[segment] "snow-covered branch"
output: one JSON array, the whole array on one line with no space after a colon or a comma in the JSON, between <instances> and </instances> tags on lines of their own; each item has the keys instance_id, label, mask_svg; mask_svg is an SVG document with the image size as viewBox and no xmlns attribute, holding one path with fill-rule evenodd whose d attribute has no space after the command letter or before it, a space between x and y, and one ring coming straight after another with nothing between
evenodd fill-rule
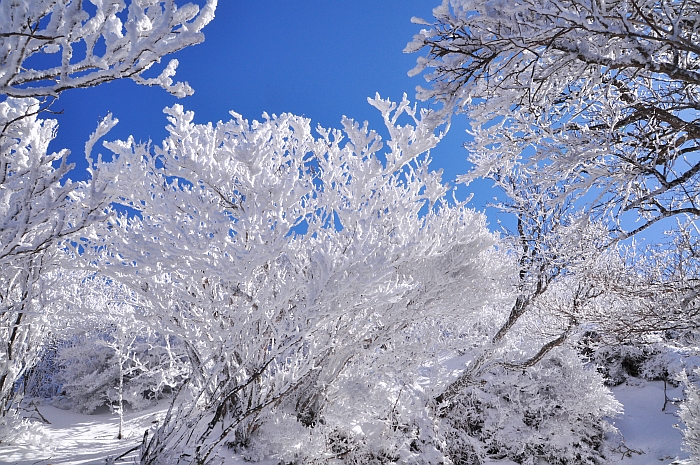
<instances>
[{"instance_id":1,"label":"snow-covered branch","mask_svg":"<svg viewBox=\"0 0 700 465\"><path fill-rule=\"evenodd\" d=\"M121 78L129 78L140 84L152 86L156 85L179 97L192 94L193 90L187 83L173 83L172 77L179 62L171 60L158 77L146 78L142 74L167 55L203 41L202 28L213 19L217 0L208 0L202 9L191 3L178 7L173 0L91 1L93 8L85 9L81 1L71 0L49 1L45 0L25 1L3 0L0 4L0 94L17 97L57 96L66 89L90 87Z\"/></svg>"},{"instance_id":2,"label":"snow-covered branch","mask_svg":"<svg viewBox=\"0 0 700 465\"><path fill-rule=\"evenodd\" d=\"M424 154L438 142L434 115L411 107L405 99L399 105L377 97L370 102L382 112L390 137L386 142L367 127L345 118L342 130L317 129L314 137L308 120L287 114L250 122L233 113L232 121L205 125L193 124L193 114L178 106L167 109L170 137L157 147L123 140L106 144L129 174L102 169L103 175L114 180L109 190L135 213L114 218L109 226L84 246L92 250L89 260L106 273L137 291L145 303L144 313L191 345L194 376L189 385L197 392L188 423L197 422L195 434L178 419L164 426L151 449L171 454L197 443L201 461L227 441L243 441L259 428L271 409L289 406L305 425L317 424L334 402L343 405L349 366L383 370L382 376L413 382L413 373L438 349L424 331L448 330L457 334L486 306L506 298L508 257L494 248L497 239L485 229L482 215L448 201L439 174L429 170L429 158ZM364 415L371 415L371 405L357 405ZM401 115L412 118L412 125L398 124ZM445 338L445 344L463 345L457 338Z\"/></svg>"},{"instance_id":3,"label":"snow-covered branch","mask_svg":"<svg viewBox=\"0 0 700 465\"><path fill-rule=\"evenodd\" d=\"M550 1L530 0L523 2L446 0L435 11L435 23L416 36L406 51L427 50L427 56L419 58L414 74L432 68L425 76L432 86L419 92L422 98L443 101L447 107L465 111L473 121L473 140L467 145L475 170L461 179L466 182L477 177L494 177L499 170L516 168L542 186L566 186L562 195L590 193L586 208L594 217L611 220L618 239L636 235L660 221L675 217L698 217L700 120L700 48L698 2L675 0L646 0L601 2L584 0ZM630 227L623 218L640 221Z\"/></svg>"}]
</instances>

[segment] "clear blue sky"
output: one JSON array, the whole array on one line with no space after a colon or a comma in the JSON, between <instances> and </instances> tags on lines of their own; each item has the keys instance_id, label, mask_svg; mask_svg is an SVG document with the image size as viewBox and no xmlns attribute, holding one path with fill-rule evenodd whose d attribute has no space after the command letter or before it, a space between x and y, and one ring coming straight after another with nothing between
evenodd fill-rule
<instances>
[{"instance_id":1,"label":"clear blue sky","mask_svg":"<svg viewBox=\"0 0 700 465\"><path fill-rule=\"evenodd\" d=\"M91 89L81 89L65 92L52 108L60 111L58 136L51 148L55 150L65 147L73 152L72 161L81 163L84 144L100 117L111 111L120 122L106 139L122 139L131 134L138 140L152 140L157 144L166 136L164 107L179 103L196 114L195 121L201 123L229 119L229 111L234 110L250 120L260 119L263 112L276 113L288 112L312 118L312 126L339 127L342 114L360 121L368 120L373 129L381 130L384 126L378 113L365 99L378 92L384 97L400 101L404 92L414 101L416 86L426 83L422 77L408 78L407 73L414 65L418 54L405 54L401 51L421 27L410 22L412 16L432 19L431 9L439 4L439 0L359 0L350 2L334 0L219 0L216 17L204 30L205 42L172 55L180 61L176 79L188 81L195 90L194 96L178 99L161 89L144 87L127 80L110 83ZM467 155L461 145L465 138L466 119L455 118L450 133L433 152L433 169L444 169L444 180L449 181L468 170ZM464 198L478 187L472 205L479 210L498 192L484 183L468 188L460 187L458 197Z\"/></svg>"}]
</instances>

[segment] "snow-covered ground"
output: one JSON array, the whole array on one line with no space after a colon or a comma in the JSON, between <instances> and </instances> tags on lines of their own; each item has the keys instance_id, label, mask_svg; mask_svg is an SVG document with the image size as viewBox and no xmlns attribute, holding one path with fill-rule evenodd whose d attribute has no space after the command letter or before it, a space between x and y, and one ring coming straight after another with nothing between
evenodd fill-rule
<instances>
[{"instance_id":1,"label":"snow-covered ground","mask_svg":"<svg viewBox=\"0 0 700 465\"><path fill-rule=\"evenodd\" d=\"M117 440L118 428L118 417L109 413L86 415L58 409L50 406L39 406L40 413L51 424L45 424L33 439L31 445L0 447L0 463L28 465L89 464L105 464L107 457L116 458L139 444L143 437L144 431L153 426L167 411L166 404L147 410L125 415L124 433L125 439ZM124 463L132 463L136 453L132 452L123 457Z\"/></svg>"},{"instance_id":2,"label":"snow-covered ground","mask_svg":"<svg viewBox=\"0 0 700 465\"><path fill-rule=\"evenodd\" d=\"M108 413L85 415L41 405L40 412L50 423L42 428L42 434L27 439L27 445L0 447L0 463L18 465L50 465L69 464L82 465L105 464L108 457L117 458L140 443L145 430L155 425L165 414L168 405L163 404L150 410L127 414L124 428L126 439L117 440L118 418ZM615 397L624 405L624 414L612 420L625 437L624 446L615 438L611 438L611 445L620 451L612 457L612 462L627 465L668 465L688 457L681 449L681 431L673 426L678 423L675 404L668 403L664 412L664 386L662 382L650 382L631 378L628 382L614 388ZM669 387L667 395L670 399L682 397L682 389ZM116 463L133 463L137 452L133 452L124 456ZM493 465L513 465L513 462L489 462ZM227 464L242 463L230 457Z\"/></svg>"},{"instance_id":3,"label":"snow-covered ground","mask_svg":"<svg viewBox=\"0 0 700 465\"><path fill-rule=\"evenodd\" d=\"M128 452L141 444L145 431L155 426L165 417L169 404L165 402L148 410L125 414L124 433L125 438L121 440L117 439L118 429L118 417L108 412L88 415L62 410L49 406L38 407L41 414L49 423L39 428L38 434L27 438L27 444L19 446L0 446L0 464L25 465L102 465L109 463L108 459L115 460L115 464L129 464L138 463L136 451ZM232 456L221 461L226 465L240 465L245 463L242 459ZM276 465L278 461L266 461L259 465Z\"/></svg>"},{"instance_id":4,"label":"snow-covered ground","mask_svg":"<svg viewBox=\"0 0 700 465\"><path fill-rule=\"evenodd\" d=\"M678 408L671 402L667 403L665 411L662 411L664 404L664 383L660 381L651 382L630 378L627 382L613 388L614 396L624 405L624 415L614 419L614 423L624 436L624 445L620 445L619 454L613 457L614 462L619 462L629 465L645 465L652 464L667 465L688 457L688 454L681 450L682 432L673 426L679 423L677 412ZM669 399L678 399L683 397L682 387L674 388L669 385L666 395Z\"/></svg>"}]
</instances>

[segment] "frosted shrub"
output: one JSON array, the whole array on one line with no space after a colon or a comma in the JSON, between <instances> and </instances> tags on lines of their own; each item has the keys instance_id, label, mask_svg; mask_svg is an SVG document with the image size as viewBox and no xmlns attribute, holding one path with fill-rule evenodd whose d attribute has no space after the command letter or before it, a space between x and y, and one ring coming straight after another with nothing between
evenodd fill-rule
<instances>
[{"instance_id":1,"label":"frosted shrub","mask_svg":"<svg viewBox=\"0 0 700 465\"><path fill-rule=\"evenodd\" d=\"M613 416L621 411L621 406L603 385L601 376L591 367L584 367L574 350L562 347L535 366L519 372L493 371L480 382L461 393L447 413L445 420L445 435L448 453L455 464L480 464L484 457L507 458L521 464L536 464L540 458L551 464L606 464L602 436L613 428L604 420L604 416Z\"/></svg>"},{"instance_id":2,"label":"frosted shrub","mask_svg":"<svg viewBox=\"0 0 700 465\"><path fill-rule=\"evenodd\" d=\"M320 463L333 459L349 464L439 464L445 461L445 455L435 447L438 441L435 436L437 425L425 405L425 398L421 397L413 406L416 410L405 407L410 403L389 399L373 414L347 416L353 408L348 405L326 405L324 420L310 427L302 424L293 412L272 411L243 447L236 447L248 460L255 461L271 456L283 463L297 464ZM359 397L353 400L363 408L367 402L366 396L358 403ZM367 389L365 395L372 396L372 389ZM395 395L398 390L391 390Z\"/></svg>"},{"instance_id":3,"label":"frosted shrub","mask_svg":"<svg viewBox=\"0 0 700 465\"><path fill-rule=\"evenodd\" d=\"M445 455L439 450L438 421L429 407L430 399L420 384L404 385L399 378L372 370L372 364L365 360L361 363L353 363L325 393L323 407L315 424L304 426L298 417L271 412L270 418L250 440L257 449L277 451L273 456L287 463L305 464L334 458L348 464L387 464L391 463L412 464L439 464L445 462ZM261 442L269 444L266 449L258 446Z\"/></svg>"},{"instance_id":4,"label":"frosted shrub","mask_svg":"<svg viewBox=\"0 0 700 465\"><path fill-rule=\"evenodd\" d=\"M58 345L54 362L56 370L51 380L60 392L52 400L53 405L89 414L102 405L114 406L119 402L120 377L122 374L122 400L135 410L145 408L177 389L189 375L189 368L183 345L171 342L172 338L153 334L136 334L127 339L127 345L123 347L117 345L117 330L111 326L75 335ZM120 356L122 367L120 375Z\"/></svg>"},{"instance_id":5,"label":"frosted shrub","mask_svg":"<svg viewBox=\"0 0 700 465\"><path fill-rule=\"evenodd\" d=\"M697 386L697 380L700 375L700 369L696 369L692 381L685 373L681 378L685 385L685 401L681 404L679 416L685 427L682 431L683 433L683 449L690 453L690 458L683 463L689 465L696 465L700 464L700 390Z\"/></svg>"},{"instance_id":6,"label":"frosted shrub","mask_svg":"<svg viewBox=\"0 0 700 465\"><path fill-rule=\"evenodd\" d=\"M407 100L397 103L377 98L369 100L382 114L389 136L386 141L367 127L345 118L342 130L311 129L309 120L287 114L250 122L234 113L231 121L205 125L193 124L194 115L179 106L167 109L170 136L159 146L135 143L132 139L107 144L121 164L129 165L129 176L103 169L115 181L109 190L117 200L140 214L118 217L84 243L90 260L137 295L142 318L155 322L185 341L192 369L188 389L147 447L143 463L169 462L187 453L192 461L205 462L226 451L225 445L245 449L260 433L275 412L296 417L306 427L332 422L338 407L339 434L350 434L349 419L386 424L385 407L397 399L391 391L380 412L370 408L382 395L350 389L348 371L364 376L362 385L375 385L388 375L387 385L414 385L416 370L434 356L436 346L444 344L413 330L419 324L448 327L458 335L465 324L479 318L484 304L501 302L508 294L509 259L495 247L498 239L486 229L483 216L448 198L438 172L430 171L427 152L441 139L437 127L443 117L411 106ZM372 454L402 454L412 443L375 447L370 434L357 434L357 455L367 442ZM353 403L359 418L339 412ZM424 414L406 412L406 425ZM285 453L293 447L281 445L269 454ZM326 449L319 460L335 453Z\"/></svg>"},{"instance_id":7,"label":"frosted shrub","mask_svg":"<svg viewBox=\"0 0 700 465\"><path fill-rule=\"evenodd\" d=\"M54 377L58 371L57 356L58 345L62 343L52 335L48 335L38 357L36 364L21 378L20 382L21 388L25 396L36 399L50 399L60 394L60 386L56 384Z\"/></svg>"},{"instance_id":8,"label":"frosted shrub","mask_svg":"<svg viewBox=\"0 0 700 465\"><path fill-rule=\"evenodd\" d=\"M0 417L0 446L17 445L28 446L35 449L50 451L52 444L50 434L40 422L30 419L22 417L17 410L11 410L8 415Z\"/></svg>"},{"instance_id":9,"label":"frosted shrub","mask_svg":"<svg viewBox=\"0 0 700 465\"><path fill-rule=\"evenodd\" d=\"M614 386L624 383L630 377L642 378L651 381L663 381L677 387L679 377L684 370L696 367L698 362L697 357L688 357L693 352L687 347L683 347L684 343L673 339L662 338L658 335L650 334L646 341L631 342L614 344L603 344L599 346L588 344L584 351L604 376L605 384L609 386ZM657 342L648 342L649 338Z\"/></svg>"},{"instance_id":10,"label":"frosted shrub","mask_svg":"<svg viewBox=\"0 0 700 465\"><path fill-rule=\"evenodd\" d=\"M101 340L99 332L92 334L77 335L62 345L58 350L57 360L58 368L57 372L54 376L54 382L59 388L59 395L51 401L58 407L72 409L82 413L92 413L96 408L108 404L112 395L111 391L118 385L119 370L114 351Z\"/></svg>"},{"instance_id":11,"label":"frosted shrub","mask_svg":"<svg viewBox=\"0 0 700 465\"><path fill-rule=\"evenodd\" d=\"M616 386L623 383L630 377L642 377L650 379L662 379L664 368L657 363L661 354L651 346L643 344L631 344L608 345L601 347L592 354L592 359L604 376L606 386Z\"/></svg>"}]
</instances>

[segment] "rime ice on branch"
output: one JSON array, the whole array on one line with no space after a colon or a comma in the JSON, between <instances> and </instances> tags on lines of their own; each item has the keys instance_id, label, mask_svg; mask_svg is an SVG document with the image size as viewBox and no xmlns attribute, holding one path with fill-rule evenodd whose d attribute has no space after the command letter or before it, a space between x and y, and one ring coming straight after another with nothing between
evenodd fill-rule
<instances>
[{"instance_id":1,"label":"rime ice on branch","mask_svg":"<svg viewBox=\"0 0 700 465\"><path fill-rule=\"evenodd\" d=\"M370 388L343 418L363 418L383 425L375 410L390 403L400 382L412 387L419 366L435 353L440 327L457 334L490 303L507 295L507 257L493 247L497 238L485 228L483 216L448 200L439 173L431 171L426 153L439 141L435 125L442 120L432 112L419 111L405 100L396 104L377 97L370 102L382 113L390 138L384 142L377 133L346 118L341 131L318 128L314 137L307 119L287 114L250 122L235 113L231 121L205 125L193 124L194 114L176 106L167 110L170 135L159 147L126 140L106 144L121 162L130 165L128 176L102 171L115 182L109 191L140 214L118 217L99 236L99 240L86 242L101 270L138 292L147 314L189 345L194 398L182 397L177 415L168 419L151 442L144 463L166 462L185 450L197 450L197 460L206 461L227 442L242 444L250 439L269 440L255 431L275 421L285 421L295 428L315 424L341 421L337 413L358 393L347 378L381 370ZM400 405L425 403L417 389L405 387ZM428 436L432 425L420 428ZM453 337L448 344L463 344ZM293 447L279 452L291 455Z\"/></svg>"},{"instance_id":2,"label":"rime ice on branch","mask_svg":"<svg viewBox=\"0 0 700 465\"><path fill-rule=\"evenodd\" d=\"M202 28L213 19L217 0L208 0L202 9L191 3L178 7L173 0L92 1L94 13L88 13L80 1L63 0L55 1L27 1L3 0L0 4L0 94L17 97L38 96L56 96L65 89L89 87L120 78L129 78L140 84L161 87L179 98L192 94L194 90L186 83L173 83L172 77L179 62L173 58L157 77L145 78L141 75L167 55L203 41ZM43 60L36 60L43 55L51 55Z\"/></svg>"},{"instance_id":3,"label":"rime ice on branch","mask_svg":"<svg viewBox=\"0 0 700 465\"><path fill-rule=\"evenodd\" d=\"M554 200L591 193L586 209L596 218L611 219L617 238L629 237L669 217L699 216L700 184L700 4L696 1L672 0L597 1L581 0L550 1L546 0L509 1L446 0L434 11L435 23L415 20L428 26L405 48L408 52L427 50L427 55L419 58L413 74L428 69L426 77L431 86L419 91L422 98L439 100L449 108L465 112L472 119L474 140L468 144L474 171L461 179L465 181L484 176L495 179L516 171L540 185L562 189ZM638 223L619 221L624 215Z\"/></svg>"},{"instance_id":4,"label":"rime ice on branch","mask_svg":"<svg viewBox=\"0 0 700 465\"><path fill-rule=\"evenodd\" d=\"M110 115L102 121L86 146L91 178L88 182L72 183L63 179L73 166L67 163L68 152L48 153L48 145L55 135L56 121L37 118L63 90L88 87L121 78L130 78L142 85L157 85L180 97L191 94L193 90L185 83L172 83L177 61L173 59L156 78L146 78L141 75L166 55L203 41L202 28L213 19L217 0L208 0L202 9L189 3L179 8L173 0L91 1L92 7L84 8L85 2L66 0L0 0L0 94L6 99L0 103L0 421L4 422L11 407L21 400L22 392L14 386L32 365L44 339L46 329L44 316L51 304L44 301L49 291L43 284L60 267L61 255L59 244L104 219L109 200L104 194L104 184L90 152L95 142L117 122Z\"/></svg>"}]
</instances>

